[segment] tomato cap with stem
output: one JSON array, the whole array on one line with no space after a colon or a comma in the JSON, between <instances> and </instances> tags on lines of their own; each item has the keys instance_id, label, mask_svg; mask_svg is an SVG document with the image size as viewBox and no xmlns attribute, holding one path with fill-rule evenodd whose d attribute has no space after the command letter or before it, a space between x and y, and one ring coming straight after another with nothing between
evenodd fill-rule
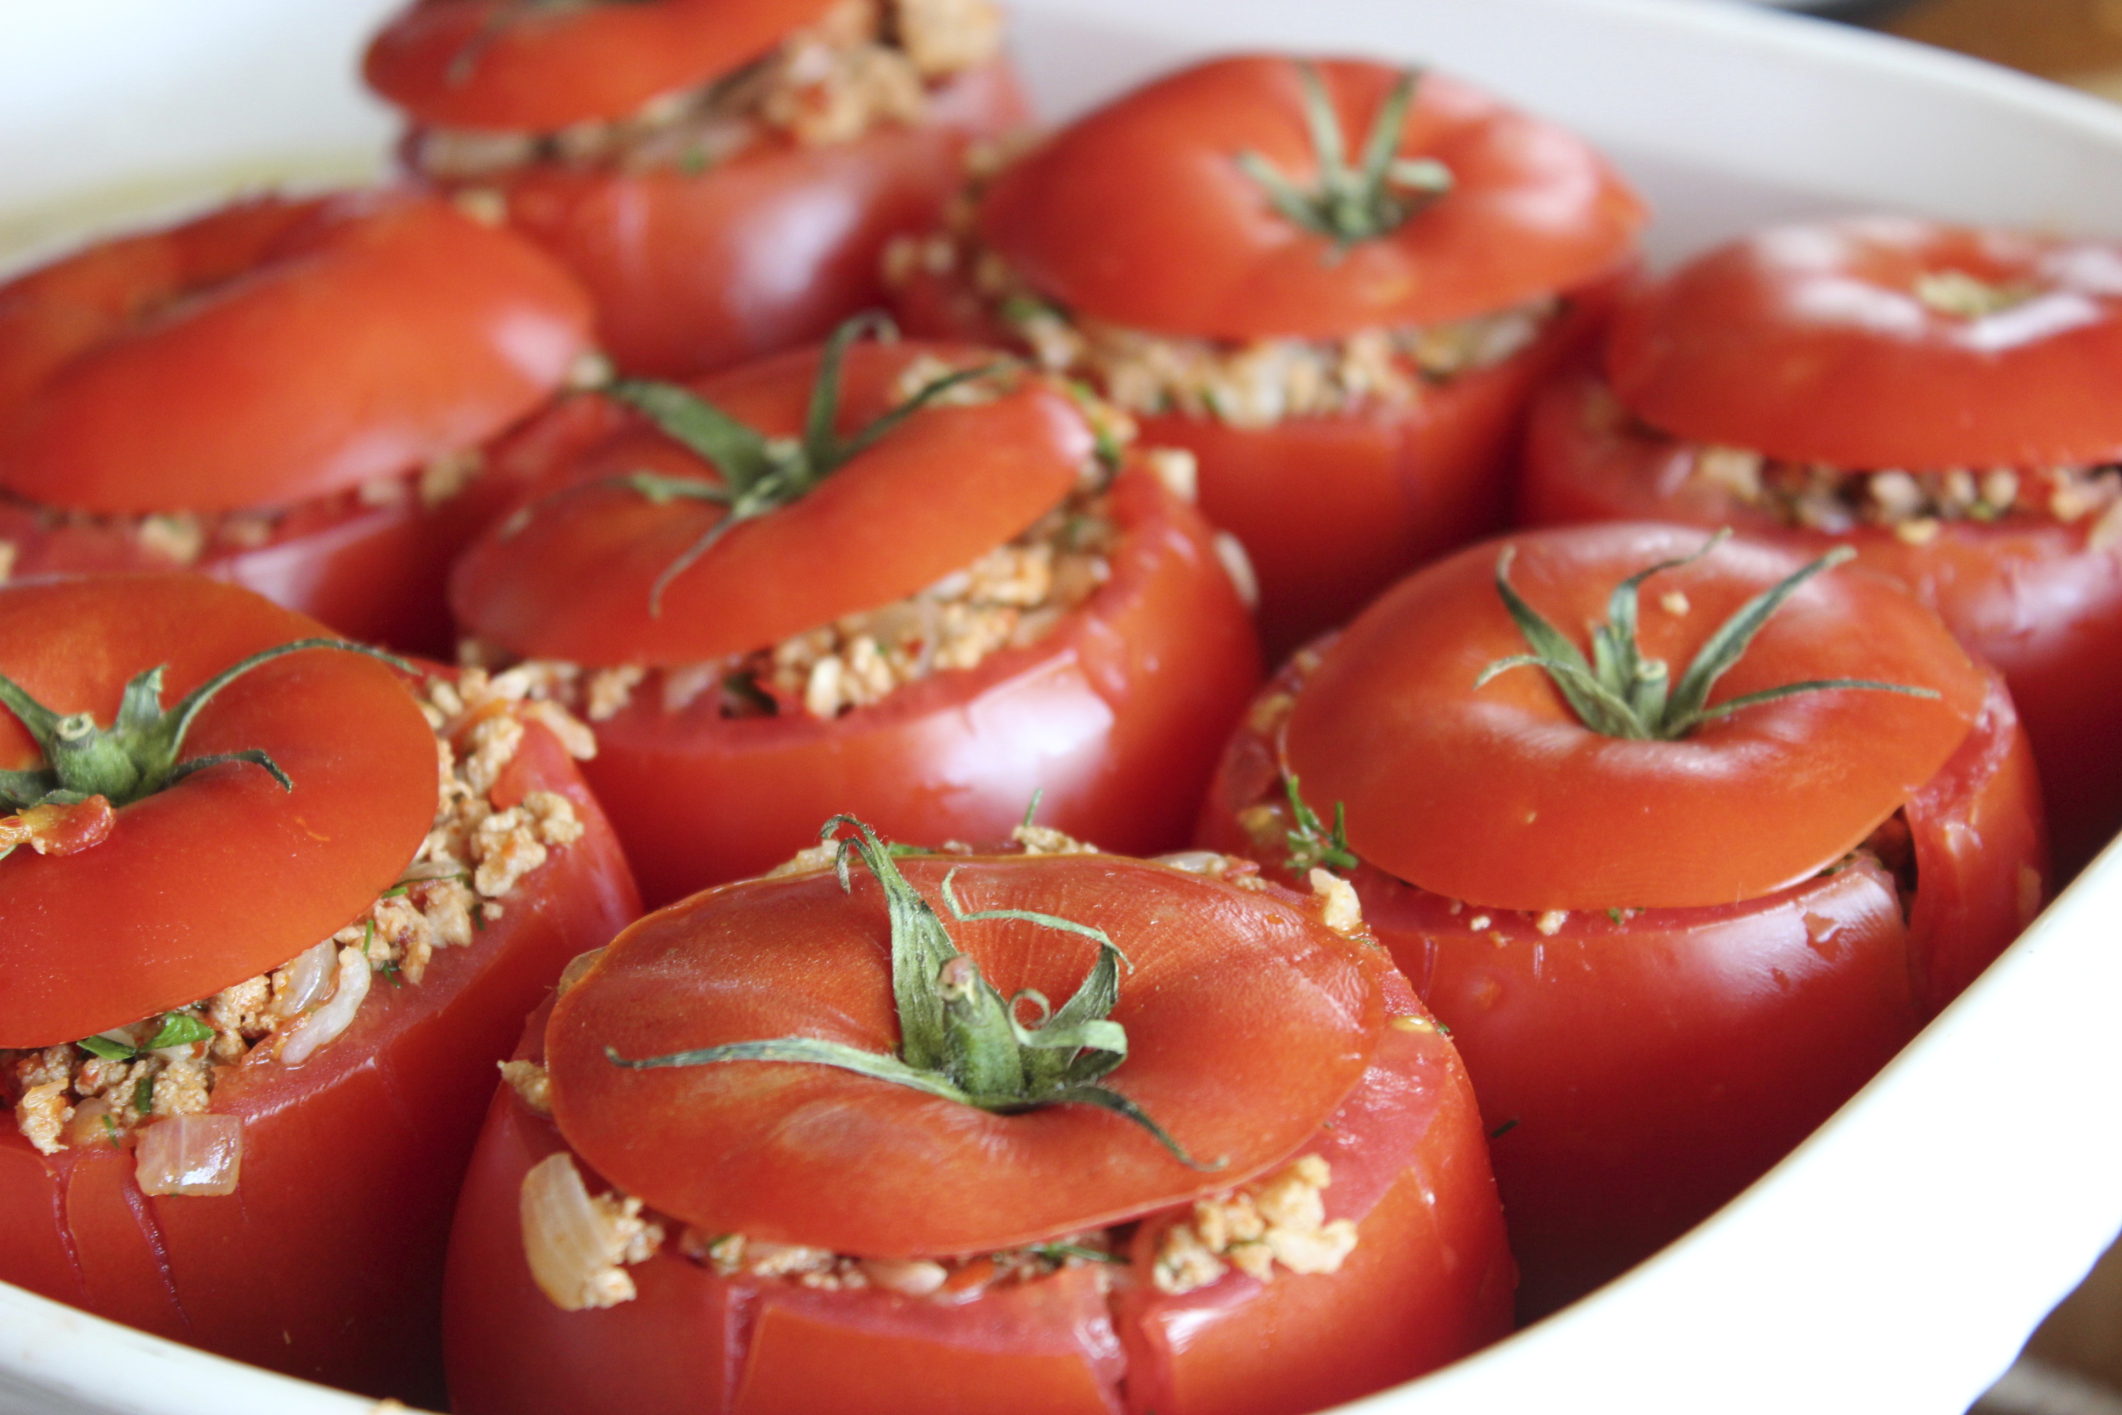
<instances>
[{"instance_id":1,"label":"tomato cap with stem","mask_svg":"<svg viewBox=\"0 0 2122 1415\"><path fill-rule=\"evenodd\" d=\"M836 1067L993 1112L1015 1113L1046 1105L1083 1104L1105 1108L1143 1127L1189 1168L1215 1170L1228 1162L1199 1163L1140 1106L1099 1082L1125 1062L1128 1045L1125 1027L1109 1018L1119 996L1119 966L1127 959L1104 930L1042 912L1011 909L965 912L952 889L956 871L945 875L940 892L955 920L1012 919L1087 937L1100 945L1098 958L1073 995L1058 1010L1035 988L1005 998L985 979L974 959L958 950L931 906L910 886L872 829L851 815L830 818L819 833L821 841L832 841L842 826L855 826L860 838L839 838L835 866L842 888L851 893L850 852L858 853L885 891L890 913L892 983L902 1042L896 1057L804 1036L742 1042L629 1061L608 1045L604 1052L613 1065L633 1069L743 1061L805 1062ZM1040 1020L1029 1027L1016 1020L1020 1004L1028 1002L1039 1010Z\"/></svg>"}]
</instances>

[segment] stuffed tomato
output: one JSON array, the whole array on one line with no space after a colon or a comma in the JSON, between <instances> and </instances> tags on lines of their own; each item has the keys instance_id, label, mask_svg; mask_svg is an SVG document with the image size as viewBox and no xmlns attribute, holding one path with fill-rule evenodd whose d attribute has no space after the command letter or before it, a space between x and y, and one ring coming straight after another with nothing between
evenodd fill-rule
<instances>
[{"instance_id":1,"label":"stuffed tomato","mask_svg":"<svg viewBox=\"0 0 2122 1415\"><path fill-rule=\"evenodd\" d=\"M1525 402L1558 361L1590 336L1645 213L1635 197L1589 146L1454 79L1366 62L1244 57L1215 60L1165 77L1082 119L983 184L956 231L894 248L886 271L911 329L1007 342L1090 384L1142 421L1145 438L1198 455L1203 513L1242 541L1260 578L1263 634L1276 656L1350 614L1412 565L1500 526L1509 499L1505 478Z\"/></svg>"},{"instance_id":2,"label":"stuffed tomato","mask_svg":"<svg viewBox=\"0 0 2122 1415\"><path fill-rule=\"evenodd\" d=\"M1001 14L986 0L679 0L556 6L513 0L422 0L398 16L371 44L364 69L370 84L414 120L403 152L417 176L482 200L572 268L596 296L602 345L628 370L672 376L715 370L822 337L840 320L879 301L878 256L891 236L930 225L954 188L968 144L1014 132L1029 116L1001 46Z\"/></svg>"},{"instance_id":3,"label":"stuffed tomato","mask_svg":"<svg viewBox=\"0 0 2122 1415\"><path fill-rule=\"evenodd\" d=\"M2122 246L1878 218L1774 229L1714 251L1628 299L1614 325L1601 372L1576 372L1545 394L1534 420L1526 464L1525 511L1536 522L1651 518L1737 528L1815 553L1837 543L1855 547L1862 563L1898 579L1938 614L1969 649L2004 671L2040 763L2059 865L2067 874L2089 860L2122 823L2122 756L2110 744L2111 705L2122 692L2122 409L2110 392L2122 368Z\"/></svg>"},{"instance_id":4,"label":"stuffed tomato","mask_svg":"<svg viewBox=\"0 0 2122 1415\"><path fill-rule=\"evenodd\" d=\"M603 941L639 911L620 849L568 757L587 735L550 705L524 705L520 685L474 673L426 679L417 698L401 673L248 592L193 576L93 576L0 590L0 694L8 707L0 870L0 1095L12 1121L0 1137L0 1279L211 1351L335 1385L433 1403L439 1395L439 1290L448 1219L498 1061L507 1054L522 1015L575 952Z\"/></svg>"},{"instance_id":5,"label":"stuffed tomato","mask_svg":"<svg viewBox=\"0 0 2122 1415\"><path fill-rule=\"evenodd\" d=\"M494 505L480 447L558 390L588 347L589 301L569 274L524 240L473 221L439 200L375 194L295 201L265 197L169 229L103 243L0 286L0 571L15 575L185 568L246 586L358 638L437 652L450 641L442 588L449 562Z\"/></svg>"},{"instance_id":6,"label":"stuffed tomato","mask_svg":"<svg viewBox=\"0 0 2122 1415\"><path fill-rule=\"evenodd\" d=\"M1460 1047L1480 1098L1524 1280L1520 1314L1539 1316L1619 1273L1729 1200L1841 1104L2017 934L2044 902L2046 858L2033 763L2002 680L1971 662L1933 615L1885 581L1751 542L1705 551L1703 534L1666 526L1616 525L1533 533L1465 551L1407 579L1334 639L1300 653L1262 695L1228 751L1203 815L1203 840L1291 870L1325 863L1347 872L1373 928ZM1558 626L1594 625L1590 654Z\"/></svg>"},{"instance_id":7,"label":"stuffed tomato","mask_svg":"<svg viewBox=\"0 0 2122 1415\"><path fill-rule=\"evenodd\" d=\"M1309 895L1268 884L1249 863L1203 853L1153 862L1101 855L1050 831L1020 829L1023 854L979 855L885 847L861 824L834 819L819 846L763 878L707 892L651 916L563 978L556 1004L536 1016L491 1112L451 1245L447 1338L452 1396L463 1415L589 1412L617 1387L642 1415L818 1410L1293 1415L1416 1376L1506 1333L1513 1273L1473 1100L1453 1050L1369 937L1347 884L1320 872Z\"/></svg>"},{"instance_id":8,"label":"stuffed tomato","mask_svg":"<svg viewBox=\"0 0 2122 1415\"><path fill-rule=\"evenodd\" d=\"M961 347L860 341L850 324L827 345L686 385L625 382L557 410L507 455L537 466L534 497L475 544L455 570L452 601L475 658L545 662L550 682L592 721L601 749L586 767L652 903L761 871L801 845L821 816L845 807L906 838L1001 839L1039 791L1051 825L1116 848L1147 851L1182 843L1221 738L1258 679L1258 650L1237 589L1207 529L1183 497L1185 456L1125 450L1126 424L1053 382Z\"/></svg>"}]
</instances>

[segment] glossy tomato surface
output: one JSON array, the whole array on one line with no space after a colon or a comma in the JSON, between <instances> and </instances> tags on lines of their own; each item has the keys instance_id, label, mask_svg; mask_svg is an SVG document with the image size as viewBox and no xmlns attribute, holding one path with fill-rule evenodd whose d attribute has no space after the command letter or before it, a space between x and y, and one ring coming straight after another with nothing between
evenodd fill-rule
<instances>
[{"instance_id":1,"label":"glossy tomato surface","mask_svg":"<svg viewBox=\"0 0 2122 1415\"><path fill-rule=\"evenodd\" d=\"M655 97L697 85L751 60L829 9L829 0L639 0L632 3L558 7L515 0L419 0L395 16L370 44L362 72L371 87L422 123L492 130L552 131L577 122L627 117Z\"/></svg>"},{"instance_id":2,"label":"glossy tomato surface","mask_svg":"<svg viewBox=\"0 0 2122 1415\"><path fill-rule=\"evenodd\" d=\"M674 169L627 173L537 163L480 183L504 194L510 224L572 269L596 299L599 342L625 370L668 376L712 371L823 337L845 317L883 302L879 259L889 239L930 225L961 180L964 149L975 138L999 137L1027 124L1030 113L1007 59L996 59L952 78L932 93L921 124L880 126L851 141L811 146L780 138L763 139L727 161L693 175Z\"/></svg>"},{"instance_id":3,"label":"glossy tomato surface","mask_svg":"<svg viewBox=\"0 0 2122 1415\"><path fill-rule=\"evenodd\" d=\"M1941 768L1900 805L1909 845L1892 870L1869 856L1746 901L1701 907L1643 908L1630 902L1620 867L1612 905L1549 912L1493 907L1423 889L1366 861L1350 874L1372 927L1454 1038L1473 1076L1522 1268L1521 1317L1539 1317L1619 1274L1735 1196L1837 1108L2028 923L2045 898L2046 856L2031 758L2002 684L1990 678L1968 730ZM1227 752L1201 820L1204 844L1248 853L1272 868L1284 861L1286 729L1319 660L1302 654L1265 690ZM1330 817L1334 803L1305 776L1304 795Z\"/></svg>"},{"instance_id":4,"label":"glossy tomato surface","mask_svg":"<svg viewBox=\"0 0 2122 1415\"><path fill-rule=\"evenodd\" d=\"M2122 824L2122 755L2112 745L2113 703L2122 700L2122 552L2096 536L2096 517L2071 525L2036 516L2011 516L1995 522L1947 521L1928 542L1910 543L1886 527L1862 526L1834 535L1786 524L1694 472L1694 448L1629 420L1596 375L1582 370L1557 381L1536 405L1527 442L1521 513L1533 525L1654 518L1712 528L1733 525L1749 536L1815 555L1840 542L1856 548L1860 564L1895 580L1935 612L1969 650L2003 671L2039 764L2058 867L2066 877L2092 858Z\"/></svg>"},{"instance_id":5,"label":"glossy tomato surface","mask_svg":"<svg viewBox=\"0 0 2122 1415\"><path fill-rule=\"evenodd\" d=\"M1111 492L1111 513L1122 534L1106 584L1044 637L1029 646L996 652L970 670L944 672L897 689L886 700L827 721L802 715L728 720L704 703L669 714L646 694L598 728L600 752L586 768L621 833L648 900L665 901L705 885L762 871L809 842L822 811L853 810L893 837L992 840L1005 838L1040 791L1039 822L1122 852L1155 850L1182 842L1223 732L1259 678L1255 635L1198 514L1146 472L1124 472Z\"/></svg>"},{"instance_id":6,"label":"glossy tomato surface","mask_svg":"<svg viewBox=\"0 0 2122 1415\"><path fill-rule=\"evenodd\" d=\"M1306 924L1307 905L1286 894L1251 895L1135 861L1079 858L967 863L981 902L1066 911L1104 926L1159 983L1122 981L1156 997L1127 1013L1132 1052L1111 1083L1127 1090L1129 1064L1145 1068L1161 1114L1183 1135L1243 1098L1231 1067L1256 1083L1279 1065L1228 1050L1248 1043L1212 1022L1226 1010L1204 1004L1219 972L1272 1024L1256 1038L1308 1097L1267 1108L1278 1128L1232 1166L1233 1177L1295 1150L1328 1159L1327 1216L1358 1222L1358 1245L1337 1273L1256 1280L1236 1273L1183 1296L1165 1296L1136 1281L1163 1228L1188 1209L1167 1209L1138 1228L1128 1264L1069 1268L1039 1280L913 1298L874 1288L830 1291L749 1275L724 1276L669 1249L631 1268L640 1296L606 1311L560 1312L532 1285L514 1197L529 1166L569 1146L555 1125L504 1090L492 1109L452 1244L448 1329L453 1397L462 1412L590 1410L617 1379L642 1412L873 1410L1292 1413L1410 1377L1498 1336L1507 1328L1511 1274L1470 1097L1452 1051L1400 980L1362 950ZM858 1013L883 1007L881 901L859 882L852 902L823 873L721 890L655 918L601 959L552 1024L537 1016L520 1055L578 1046L580 1028L710 1029L750 992L791 1021L803 1005L766 975L701 992L677 1008L647 999L658 1021L624 1021L608 981L603 1005L583 1001L604 976L690 978L683 936L706 940L730 908L750 919L770 896L796 902L812 930L841 914L878 916L839 941L793 947L829 994L861 972L873 975ZM886 1218L894 1229L947 1227L1016 1191L1029 1150L1006 1134L1068 1130L1077 1157L1063 1177L1042 1184L1037 1203L1071 1233L1112 1209L1111 1181L1162 1167L1179 1195L1218 1187L1219 1180L1181 1169L1122 1121L1063 1109L976 1120L1003 1142L988 1165L961 1162L950 1170L957 1200ZM960 940L1007 989L1055 968L1018 924L959 926ZM762 1205L837 1226L836 1186L734 1194L747 1212ZM888 1190L921 1173L920 1154L886 1140L868 1150ZM855 1126L908 1103L857 1080L841 1113ZM599 1120L643 1119L641 1106L598 1084ZM728 1082L768 1105L784 1066ZM931 893L948 863L907 861L910 877ZM678 1123L710 1135L731 1118L719 1108ZM580 1073L553 1051L556 1097ZM940 1111L930 1139L947 1143L954 1129ZM1110 1146L1124 1162L1116 1173L1093 1158ZM1244 938L1249 919L1269 923L1268 935Z\"/></svg>"},{"instance_id":7,"label":"glossy tomato surface","mask_svg":"<svg viewBox=\"0 0 2122 1415\"><path fill-rule=\"evenodd\" d=\"M1267 55L1212 60L1158 79L1070 126L998 178L980 205L980 234L1039 292L1083 316L1167 334L1237 339L1284 336L1339 337L1370 328L1442 322L1493 311L1594 280L1625 260L1646 213L1639 200L1587 143L1447 76L1424 73L1404 122L1398 156L1440 162L1453 174L1452 190L1389 233L1342 247L1280 215L1238 159L1255 153L1303 190L1316 187L1318 166L1306 117L1299 61ZM1315 61L1350 153L1356 153L1402 70L1362 60Z\"/></svg>"},{"instance_id":8,"label":"glossy tomato surface","mask_svg":"<svg viewBox=\"0 0 2122 1415\"><path fill-rule=\"evenodd\" d=\"M1929 694L1844 690L1799 694L1708 720L1675 742L1606 736L1585 726L1543 671L1521 666L1474 685L1489 665L1529 651L1495 584L1502 558L1523 601L1582 645L1583 626L1604 619L1613 587L1632 574L1702 551L1707 537L1677 526L1619 525L1525 533L1466 550L1408 578L1363 614L1324 654L1286 726L1287 761L1319 799L1346 802L1349 844L1366 859L1426 888L1474 903L1526 910L1706 906L1748 900L1808 877L1857 846L1953 755L1985 701L1986 678L1929 612L1883 579L1848 571L1813 577L1786 601L1707 696L1709 708L1785 684L1831 680L1877 680ZM1734 542L1644 582L1639 641L1646 657L1664 662L1675 685L1706 642L1743 605L1806 563L1783 548Z\"/></svg>"},{"instance_id":9,"label":"glossy tomato surface","mask_svg":"<svg viewBox=\"0 0 2122 1415\"><path fill-rule=\"evenodd\" d=\"M1668 434L1855 469L2091 465L2122 458L2122 410L2110 393L2122 365L2122 245L1942 225L1910 218L1874 217L1774 228L1707 253L1639 293L1617 315L1605 361L1616 390L1628 408Z\"/></svg>"},{"instance_id":10,"label":"glossy tomato surface","mask_svg":"<svg viewBox=\"0 0 2122 1415\"><path fill-rule=\"evenodd\" d=\"M0 288L0 487L30 501L69 510L123 514L286 506L415 470L429 460L476 446L547 399L588 344L590 305L567 272L519 237L477 223L438 199L377 192L296 204L267 198L174 229L101 245Z\"/></svg>"},{"instance_id":11,"label":"glossy tomato surface","mask_svg":"<svg viewBox=\"0 0 2122 1415\"><path fill-rule=\"evenodd\" d=\"M0 1047L38 1047L67 1042L190 1003L284 962L355 917L394 882L427 833L435 810L435 745L428 725L394 670L364 655L318 648L271 660L225 687L200 708L181 747L183 759L255 749L267 751L295 785L285 791L261 768L243 762L212 766L119 809L112 836L93 849L65 857L17 851L0 860ZM186 576L103 576L12 586L0 592L0 671L49 710L113 723L127 681L162 665L165 708L252 653L328 633L322 626L234 588ZM36 741L12 713L0 717L0 758L11 771L42 764Z\"/></svg>"},{"instance_id":12,"label":"glossy tomato surface","mask_svg":"<svg viewBox=\"0 0 2122 1415\"><path fill-rule=\"evenodd\" d=\"M142 1196L135 1184L130 1150L83 1147L44 1157L11 1127L0 1138L0 1197L12 1219L0 1229L0 1278L161 1335L304 1378L438 1407L441 1268L450 1215L494 1071L525 1011L573 954L606 940L638 912L638 901L614 837L565 753L543 727L532 724L492 795L504 807L534 790L557 791L571 800L587 832L515 885L497 918L468 947L436 951L421 983L390 989L379 978L347 1031L298 1068L255 1056L219 1077L211 1112L242 1118L244 1142L239 1192L229 1197ZM256 908L256 880L223 885Z\"/></svg>"}]
</instances>

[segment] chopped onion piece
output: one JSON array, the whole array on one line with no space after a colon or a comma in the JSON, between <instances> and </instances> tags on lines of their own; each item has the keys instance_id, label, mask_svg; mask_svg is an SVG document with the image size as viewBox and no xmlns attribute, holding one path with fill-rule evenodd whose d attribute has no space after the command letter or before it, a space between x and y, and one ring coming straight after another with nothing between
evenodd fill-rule
<instances>
[{"instance_id":1,"label":"chopped onion piece","mask_svg":"<svg viewBox=\"0 0 2122 1415\"><path fill-rule=\"evenodd\" d=\"M170 1117L141 1128L135 1154L137 1185L145 1195L220 1196L234 1193L238 1187L243 1141L241 1117L208 1113Z\"/></svg>"},{"instance_id":2,"label":"chopped onion piece","mask_svg":"<svg viewBox=\"0 0 2122 1415\"><path fill-rule=\"evenodd\" d=\"M348 944L338 952L337 988L327 1002L297 1022L290 1031L279 1057L283 1065L296 1066L303 1064L319 1049L346 1030L369 991L371 978L368 962L360 948Z\"/></svg>"},{"instance_id":3,"label":"chopped onion piece","mask_svg":"<svg viewBox=\"0 0 2122 1415\"><path fill-rule=\"evenodd\" d=\"M331 940L327 938L297 956L287 967L287 990L273 1003L273 1012L282 1017L296 1017L331 995L336 977L336 951Z\"/></svg>"},{"instance_id":4,"label":"chopped onion piece","mask_svg":"<svg viewBox=\"0 0 2122 1415\"><path fill-rule=\"evenodd\" d=\"M609 1307L632 1299L636 1294L634 1282L621 1268L635 1233L645 1227L636 1216L638 1201L622 1205L607 1198L601 1202L589 1194L570 1156L564 1151L550 1155L523 1175L519 1207L526 1257L535 1282L556 1307L566 1311Z\"/></svg>"}]
</instances>

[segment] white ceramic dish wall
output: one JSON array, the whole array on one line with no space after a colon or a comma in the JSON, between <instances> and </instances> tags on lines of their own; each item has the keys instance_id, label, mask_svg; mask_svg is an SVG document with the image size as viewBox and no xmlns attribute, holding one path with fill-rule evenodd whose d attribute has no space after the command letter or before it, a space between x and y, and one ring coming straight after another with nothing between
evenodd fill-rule
<instances>
[{"instance_id":1,"label":"white ceramic dish wall","mask_svg":"<svg viewBox=\"0 0 2122 1415\"><path fill-rule=\"evenodd\" d=\"M1842 1410L1957 1415L2009 1362L2025 1336L2122 1226L2122 946L2122 859L2104 859L1879 1079L1774 1173L1702 1228L1599 1295L1446 1372L1348 1408L1380 1415L1626 1409L1641 1415ZM1249 46L1358 51L1449 66L1584 132L1615 155L1659 209L1650 247L1663 261L1768 219L1868 207L2122 236L2122 110L1981 65L1852 31L1700 0L1019 0L1018 49L1047 113L1058 117L1189 55ZM356 92L352 56L390 0L0 0L0 265L74 235L273 179L341 180L379 169L392 124ZM371 1409L371 1403L216 1360L0 1287L0 1412L337 1415Z\"/></svg>"}]
</instances>

